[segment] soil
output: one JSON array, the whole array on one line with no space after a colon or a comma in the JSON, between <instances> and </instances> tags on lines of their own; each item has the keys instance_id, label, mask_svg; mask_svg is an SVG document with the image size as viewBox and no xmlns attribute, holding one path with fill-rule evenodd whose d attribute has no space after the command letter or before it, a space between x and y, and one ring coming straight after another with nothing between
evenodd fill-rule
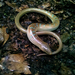
<instances>
[{"instance_id":1,"label":"soil","mask_svg":"<svg viewBox=\"0 0 75 75\"><path fill-rule=\"evenodd\" d=\"M75 5L69 1L64 1L64 0L60 3L57 3L53 1L55 0L48 1L50 0L32 0L34 1L26 0L12 0L14 1L8 0L8 2L12 3L16 3L17 7L21 7L22 3L24 5L27 5L29 8L34 7L38 8L38 6L42 7L42 4L46 2L46 3L50 3L50 6L42 9L49 11L59 11L63 10L64 11L63 13L55 14L60 20L60 26L54 31L53 32L57 34L61 39L63 43L63 47L61 51L57 54L49 56L50 55L38 55L44 53L37 47L31 43L27 37L27 34L23 33L16 27L15 22L15 18L16 16L19 12L16 11L15 8L13 8L7 5L4 0L1 0L1 2L5 4L0 7L0 27L4 26L7 27L6 31L10 36L8 40L4 46L0 46L0 59L10 54L19 54L19 53L23 54L24 57L26 61L28 61L30 68L31 73L32 71L32 75L75 75L75 7L74 9ZM28 26L32 23L51 23L51 21L46 16L36 13L32 12L24 15L20 18L20 23L23 27L27 29ZM49 35L40 35L39 37L44 41L48 43L51 48L51 49L55 50L57 49L59 45L57 40L53 37ZM1 70L0 68L0 75L26 75L22 73L18 74L10 72L7 71L9 70Z\"/></svg>"}]
</instances>

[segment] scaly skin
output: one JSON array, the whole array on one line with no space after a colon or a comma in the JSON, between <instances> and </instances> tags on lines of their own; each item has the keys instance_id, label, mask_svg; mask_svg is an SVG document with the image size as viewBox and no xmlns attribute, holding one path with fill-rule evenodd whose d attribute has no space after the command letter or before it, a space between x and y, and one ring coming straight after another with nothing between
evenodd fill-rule
<instances>
[{"instance_id":1,"label":"scaly skin","mask_svg":"<svg viewBox=\"0 0 75 75\"><path fill-rule=\"evenodd\" d=\"M27 35L30 41L38 47L43 51L47 53L49 55L55 54L59 52L60 51L62 47L62 43L60 37L59 39L59 35L58 37L55 33L49 31L52 31L58 28L59 24L59 20L56 16L51 13L47 11L35 8L29 8L27 9L26 9L22 11L19 13L18 14L15 19L15 22L18 29L25 33L27 33ZM36 23L32 23L30 26L29 25L27 30L20 25L19 20L21 16L27 13L29 13L30 12L37 12L44 15L48 16L49 20L50 18L52 22L51 24L46 24ZM48 34L55 37L58 41L59 43L59 48L55 51L53 53L49 47L49 45L40 39L37 35L42 35L43 34ZM36 32L36 31L40 31L41 32Z\"/></svg>"},{"instance_id":2,"label":"scaly skin","mask_svg":"<svg viewBox=\"0 0 75 75\"><path fill-rule=\"evenodd\" d=\"M30 25L29 24L27 31L27 35L30 41L38 47L43 51L49 55L52 55L57 53L61 50L62 46L62 42L60 38L59 39L59 35L58 37L55 33L48 31L44 31L38 32L38 35L44 35L42 34L50 35L54 37L58 40L59 44L59 47L56 51L52 52L48 44L43 41L37 36L36 31L39 29L40 25L39 23L34 23Z\"/></svg>"}]
</instances>

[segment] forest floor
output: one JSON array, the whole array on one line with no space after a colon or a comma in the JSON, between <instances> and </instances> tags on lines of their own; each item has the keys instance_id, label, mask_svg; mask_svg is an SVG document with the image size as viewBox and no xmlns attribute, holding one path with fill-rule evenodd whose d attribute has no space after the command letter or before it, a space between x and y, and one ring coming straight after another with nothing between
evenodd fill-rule
<instances>
[{"instance_id":1,"label":"forest floor","mask_svg":"<svg viewBox=\"0 0 75 75\"><path fill-rule=\"evenodd\" d=\"M26 0L9 0L5 2L6 1L1 0L0 3L0 27L3 27L1 26L7 27L6 31L9 36L9 38L4 46L0 46L0 59L7 56L7 55L14 54L21 54L23 55L25 60L29 63L31 73L33 74L31 75L75 75L75 4L69 1L64 1L64 0L61 2L55 2L55 0L32 0L34 1ZM58 28L54 31L53 32L57 34L61 39L63 43L63 46L61 51L57 54L49 56L50 55L39 56L39 54L43 53L40 49L31 43L27 37L27 34L23 33L16 27L15 23L15 19L16 15L22 10L27 8L36 8L43 9L47 11L49 11L56 15L59 19L60 20L60 24ZM24 15L20 18L20 22L23 27L27 28L30 24L35 22L36 23L50 23L50 20L46 16L36 13L32 12ZM55 43L55 38L54 38L49 35L40 35L39 37L49 44L50 47L55 50L56 48L57 50L58 45L57 40ZM21 74L27 75L23 73L18 73L18 74L14 72L11 73L11 71L9 72L5 69L0 69L0 75L23 75Z\"/></svg>"}]
</instances>

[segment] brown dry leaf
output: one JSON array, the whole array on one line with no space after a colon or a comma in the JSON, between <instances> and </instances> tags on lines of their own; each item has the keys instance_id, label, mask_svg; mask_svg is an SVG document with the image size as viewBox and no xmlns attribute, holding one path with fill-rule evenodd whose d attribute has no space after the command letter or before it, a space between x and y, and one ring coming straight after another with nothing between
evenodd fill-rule
<instances>
[{"instance_id":1,"label":"brown dry leaf","mask_svg":"<svg viewBox=\"0 0 75 75\"><path fill-rule=\"evenodd\" d=\"M55 14L59 14L65 12L62 10L60 11L51 11L51 13Z\"/></svg>"},{"instance_id":2,"label":"brown dry leaf","mask_svg":"<svg viewBox=\"0 0 75 75\"><path fill-rule=\"evenodd\" d=\"M28 5L26 5L22 4L18 9L18 5L17 7L16 3L11 3L7 1L5 1L6 4L14 9L15 9L15 11L19 12L23 10L24 9L29 8Z\"/></svg>"},{"instance_id":3,"label":"brown dry leaf","mask_svg":"<svg viewBox=\"0 0 75 75\"><path fill-rule=\"evenodd\" d=\"M9 37L9 34L6 33L6 29L7 27L2 26L4 27L0 28L0 44L4 45L7 41Z\"/></svg>"},{"instance_id":4,"label":"brown dry leaf","mask_svg":"<svg viewBox=\"0 0 75 75\"><path fill-rule=\"evenodd\" d=\"M19 8L16 8L16 11L19 12L27 8L29 8L28 5L26 5L22 4Z\"/></svg>"},{"instance_id":5,"label":"brown dry leaf","mask_svg":"<svg viewBox=\"0 0 75 75\"><path fill-rule=\"evenodd\" d=\"M43 9L44 9L51 6L50 3L46 2L41 5L43 6L38 6L38 8Z\"/></svg>"},{"instance_id":6,"label":"brown dry leaf","mask_svg":"<svg viewBox=\"0 0 75 75\"><path fill-rule=\"evenodd\" d=\"M42 5L44 9L51 6L50 3L43 3Z\"/></svg>"},{"instance_id":7,"label":"brown dry leaf","mask_svg":"<svg viewBox=\"0 0 75 75\"><path fill-rule=\"evenodd\" d=\"M14 71L16 73L22 73L27 74L31 74L31 70L30 72L29 68L28 64L29 65L27 62L27 60L26 62L22 54L12 54L10 55L9 55L3 58L2 58L1 62L3 63L1 63L3 67L5 67L11 71ZM5 63L5 65L2 64Z\"/></svg>"},{"instance_id":8,"label":"brown dry leaf","mask_svg":"<svg viewBox=\"0 0 75 75\"><path fill-rule=\"evenodd\" d=\"M6 28L8 27L2 27L2 28L4 39L3 45L6 43L9 37L9 34L6 33Z\"/></svg>"},{"instance_id":9,"label":"brown dry leaf","mask_svg":"<svg viewBox=\"0 0 75 75\"><path fill-rule=\"evenodd\" d=\"M12 54L8 56L10 58L7 60L14 62L22 63L24 60L23 55L21 54Z\"/></svg>"},{"instance_id":10,"label":"brown dry leaf","mask_svg":"<svg viewBox=\"0 0 75 75\"><path fill-rule=\"evenodd\" d=\"M25 48L29 46L30 45L25 45Z\"/></svg>"},{"instance_id":11,"label":"brown dry leaf","mask_svg":"<svg viewBox=\"0 0 75 75\"><path fill-rule=\"evenodd\" d=\"M15 9L16 7L17 9L17 7L16 3L11 3L7 1L5 1L6 4L11 7Z\"/></svg>"}]
</instances>

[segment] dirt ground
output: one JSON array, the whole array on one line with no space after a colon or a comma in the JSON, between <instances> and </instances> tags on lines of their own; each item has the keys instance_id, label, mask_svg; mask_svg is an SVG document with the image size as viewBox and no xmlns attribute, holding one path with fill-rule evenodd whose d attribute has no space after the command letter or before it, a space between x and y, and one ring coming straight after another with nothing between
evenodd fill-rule
<instances>
[{"instance_id":1,"label":"dirt ground","mask_svg":"<svg viewBox=\"0 0 75 75\"><path fill-rule=\"evenodd\" d=\"M6 29L7 34L9 34L9 38L5 44L3 45L5 46L0 46L0 58L1 60L4 56L5 57L10 54L19 54L19 53L23 55L24 59L29 63L31 73L33 73L30 75L75 75L75 4L74 0L71 0L74 2L72 2L68 0L60 0L58 3L57 0L7 0L6 2L3 0L1 0L0 3L0 28L4 26L4 27L8 27ZM50 55L42 55L40 56L39 54L43 53L40 49L31 43L27 37L27 34L23 33L16 27L15 22L15 18L18 13L22 10L28 8L35 8L33 7L46 10L51 12L56 15L59 19L60 20L60 24L58 28L54 31L53 32L57 34L61 39L63 43L63 47L61 51L57 54L49 56ZM20 18L20 22L23 27L26 28L32 23L51 23L51 22L48 17L45 16L37 13L32 12L24 15ZM48 35L40 35L39 37L49 44L50 47L54 50L56 50L57 49L59 45L56 39L55 38ZM0 75L26 75L28 74L20 73L16 73L13 71L9 71L6 66L4 69L1 69L0 67Z\"/></svg>"}]
</instances>

